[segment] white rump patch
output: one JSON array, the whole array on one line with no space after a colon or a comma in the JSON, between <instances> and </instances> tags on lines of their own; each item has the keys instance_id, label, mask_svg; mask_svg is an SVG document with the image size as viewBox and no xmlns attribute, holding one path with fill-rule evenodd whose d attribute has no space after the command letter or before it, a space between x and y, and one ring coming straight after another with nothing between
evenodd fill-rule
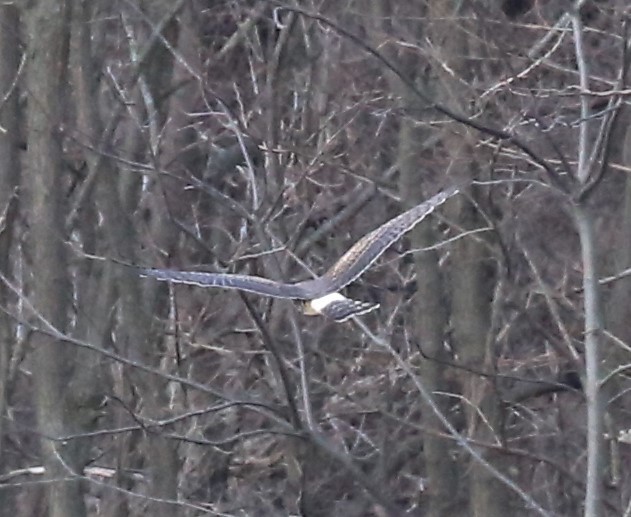
<instances>
[{"instance_id":1,"label":"white rump patch","mask_svg":"<svg viewBox=\"0 0 631 517\"><path fill-rule=\"evenodd\" d=\"M322 314L323 309L331 303L336 302L348 300L347 298L339 293L335 292L326 295L312 300L308 304L315 314ZM310 314L307 311L306 314Z\"/></svg>"}]
</instances>

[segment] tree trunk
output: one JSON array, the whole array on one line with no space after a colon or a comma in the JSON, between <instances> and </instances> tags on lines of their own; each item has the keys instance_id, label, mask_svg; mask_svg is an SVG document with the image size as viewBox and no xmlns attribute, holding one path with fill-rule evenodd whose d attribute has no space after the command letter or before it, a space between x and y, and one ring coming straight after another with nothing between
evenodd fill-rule
<instances>
[{"instance_id":1,"label":"tree trunk","mask_svg":"<svg viewBox=\"0 0 631 517\"><path fill-rule=\"evenodd\" d=\"M162 322L168 320L169 307L168 286L151 283L139 278L132 272L119 270L118 283L121 304L120 319L120 335L125 342L131 356L139 362L156 367L161 364L170 365L171 361L162 361L168 354L169 339ZM139 81L146 86L142 96L145 113L150 129L149 155L156 160L154 153L159 151L151 125L161 132L166 121L170 98L164 95L172 85L173 56L163 43L158 42L150 53ZM148 494L156 499L177 500L179 464L177 443L162 436L158 433L151 433L145 436L143 451L145 464L150 481ZM131 221L123 206L122 199L130 199L129 193L118 191L118 170L112 174L104 174L100 180L100 196L108 221L108 235L111 243L124 259L134 261L138 239ZM158 420L168 414L170 405L170 396L167 390L167 383L163 379L132 371L130 375L136 386L143 417ZM162 186L158 183L151 199L151 235L158 248L168 255L177 237L167 204L162 196ZM173 9L172 2L157 2L145 2L147 16L155 26ZM177 515L180 510L174 504L153 502L150 507L152 515L170 517ZM176 46L179 32L179 23L174 17L163 29L162 35L171 45ZM127 188L134 189L139 178L127 184ZM154 163L159 169L163 163ZM138 41L132 41L132 45L138 45Z\"/></svg>"},{"instance_id":2,"label":"tree trunk","mask_svg":"<svg viewBox=\"0 0 631 517\"><path fill-rule=\"evenodd\" d=\"M434 250L415 254L415 263L417 290L411 309L410 327L412 335L427 357L420 361L420 370L424 385L432 393L453 391L446 378L447 350L444 344L448 310L443 281L438 262L439 254ZM429 480L429 487L426 493L427 502L425 515L429 517L444 517L458 514L458 481L452 441L427 433L423 439L423 452L426 476ZM418 158L415 154L419 142L424 140L420 130L415 130L410 122L404 121L399 134L399 159L401 175L400 188L407 205L416 205L428 195L420 189L423 183L419 173ZM411 248L420 249L435 244L437 237L432 227L433 221L425 220L411 233ZM444 427L431 408L424 404L423 413L423 423L429 430L444 431ZM437 406L447 415L451 400L439 395L435 400Z\"/></svg>"},{"instance_id":3,"label":"tree trunk","mask_svg":"<svg viewBox=\"0 0 631 517\"><path fill-rule=\"evenodd\" d=\"M585 316L585 394L587 405L587 465L585 511L585 517L600 517L602 508L602 474L604 443L603 433L604 411L603 393L600 387L601 375L600 354L600 339L602 331L601 307L596 269L594 223L587 207L579 205L574 208L576 224L580 240L583 270L583 285L585 296L584 306Z\"/></svg>"},{"instance_id":4,"label":"tree trunk","mask_svg":"<svg viewBox=\"0 0 631 517\"><path fill-rule=\"evenodd\" d=\"M605 304L605 324L607 331L614 335L614 340L604 338L603 355L603 377L620 366L629 362L629 352L618 344L617 340L627 344L631 343L631 328L628 323L631 317L631 275L615 280ZM607 457L608 483L613 488L620 488L623 473L621 468L620 449L617 439L619 431L628 429L628 421L621 415L628 414L631 407L626 398L620 395L629 391L630 386L627 375L621 374L610 379L603 387L603 400L614 402L605 406L606 416L605 431L609 436L609 453ZM613 276L631 268L631 178L627 173L624 185L622 207L610 223L611 228L617 228L618 232L612 246L602 250L599 263L607 263L606 256L614 256L613 263L608 263L612 268L608 273ZM611 163L631 164L631 109L623 104L617 129L611 136L613 140Z\"/></svg>"},{"instance_id":5,"label":"tree trunk","mask_svg":"<svg viewBox=\"0 0 631 517\"><path fill-rule=\"evenodd\" d=\"M453 304L452 319L456 348L464 365L476 371L495 372L495 353L491 325L491 307L495 284L494 268L485 245L472 238L458 240L454 246L452 281ZM486 443L497 443L502 435L502 416L496 388L489 378L482 378L474 374L462 373L462 390L468 437ZM477 517L507 515L508 503L506 488L483 466L474 461L469 472L470 514ZM449 214L466 230L482 227L483 223L476 208L463 196L454 201L455 210ZM479 453L488 461L496 466L499 455L481 448Z\"/></svg>"},{"instance_id":6,"label":"tree trunk","mask_svg":"<svg viewBox=\"0 0 631 517\"><path fill-rule=\"evenodd\" d=\"M24 182L29 198L29 205L25 209L29 224L28 242L32 271L37 272L37 276L29 279L31 300L40 317L61 332L67 332L68 315L72 300L65 250L64 177L60 151L60 134L62 94L66 74L68 30L66 2L60 0L33 1L25 12L26 18L27 62L25 90L28 95L26 138L28 147ZM43 456L47 477L55 481L47 485L49 514L54 517L83 516L85 512L80 482L62 480L73 475L80 467L65 444L50 439L66 435L68 428L65 413L67 383L70 373L71 357L65 344L47 335L35 332L32 338L35 388L35 402Z\"/></svg>"},{"instance_id":7,"label":"tree trunk","mask_svg":"<svg viewBox=\"0 0 631 517\"><path fill-rule=\"evenodd\" d=\"M486 247L473 237L456 241L451 266L452 313L451 317L455 347L465 365L477 371L493 372L495 368L495 354L491 316L491 309L496 282L496 276L492 260ZM432 22L431 33L433 42L447 66L435 69L438 81L433 90L446 106L460 113L466 113L467 107L462 101L468 95L463 78L475 83L476 69L474 60L468 60L467 56L482 56L485 50L475 43L483 40L482 27L467 23L466 6L460 2L433 1L430 8ZM485 442L496 443L502 432L502 417L499 398L494 384L486 378L464 372L460 380L466 418L467 433L470 438ZM473 460L469 474L470 515L478 517L493 517L507 515L508 490L482 465ZM456 176L470 181L477 178L479 168L477 164L483 157L471 162L471 157L475 155L470 143L472 139L471 130L452 123L446 125L443 134L443 145L447 152L449 165L454 167ZM469 230L482 227L484 223L478 211L465 196L459 196L450 205L450 216L460 227ZM494 466L500 456L485 449L479 449L480 454ZM469 193L479 202L478 191L469 189ZM462 17L460 25L454 26L453 17Z\"/></svg>"},{"instance_id":8,"label":"tree trunk","mask_svg":"<svg viewBox=\"0 0 631 517\"><path fill-rule=\"evenodd\" d=\"M0 22L5 29L0 32L0 91L8 95L0 112L0 126L3 130L0 134L0 218L0 273L9 278L11 277L10 254L12 246L15 217L18 205L16 188L19 180L18 175L20 168L18 152L19 140L19 123L17 77L20 54L17 30L19 26L19 17L17 8L12 5L0 6ZM7 405L9 364L15 336L15 324L5 312L0 312L0 463L4 469L9 466L4 460L3 442L5 417ZM15 515L11 491L0 491L0 516ZM0 283L0 306L7 307L10 298L8 289L4 283Z\"/></svg>"}]
</instances>

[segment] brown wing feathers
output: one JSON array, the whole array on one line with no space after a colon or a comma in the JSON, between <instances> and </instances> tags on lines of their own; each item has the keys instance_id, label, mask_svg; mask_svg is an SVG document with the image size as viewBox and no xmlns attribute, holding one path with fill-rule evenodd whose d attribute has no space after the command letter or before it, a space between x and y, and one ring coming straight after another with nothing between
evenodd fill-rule
<instances>
[{"instance_id":1,"label":"brown wing feathers","mask_svg":"<svg viewBox=\"0 0 631 517\"><path fill-rule=\"evenodd\" d=\"M459 191L453 187L437 194L428 200L416 206L394 218L365 236L354 245L320 278L327 283L328 292L336 292L353 281L372 265L389 247L444 202ZM308 281L303 284L312 282Z\"/></svg>"}]
</instances>

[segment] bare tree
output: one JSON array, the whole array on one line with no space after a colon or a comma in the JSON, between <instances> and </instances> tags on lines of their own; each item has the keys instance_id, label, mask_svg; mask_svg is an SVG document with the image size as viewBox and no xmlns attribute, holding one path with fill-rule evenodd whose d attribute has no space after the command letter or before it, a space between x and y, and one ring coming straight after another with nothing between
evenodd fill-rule
<instances>
[{"instance_id":1,"label":"bare tree","mask_svg":"<svg viewBox=\"0 0 631 517\"><path fill-rule=\"evenodd\" d=\"M628 386L629 338L626 322L629 273L627 120L628 8L625 2L451 2L361 2L272 4L268 2L48 2L0 10L10 26L25 21L23 47L5 31L0 42L0 223L1 320L0 387L0 498L11 515L411 515L630 515ZM393 247L346 290L354 298L380 304L380 309L346 324L305 316L292 302L225 290L163 284L141 277L119 263L248 274L291 282L321 274L360 237L403 210L454 184L462 191ZM23 140L27 148L24 161L16 153Z\"/></svg>"}]
</instances>

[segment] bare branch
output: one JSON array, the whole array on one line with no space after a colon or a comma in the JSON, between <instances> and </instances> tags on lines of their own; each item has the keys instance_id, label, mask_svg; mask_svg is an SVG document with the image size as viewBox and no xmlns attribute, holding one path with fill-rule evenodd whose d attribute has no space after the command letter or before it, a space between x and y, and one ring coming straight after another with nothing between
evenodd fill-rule
<instances>
[{"instance_id":1,"label":"bare branch","mask_svg":"<svg viewBox=\"0 0 631 517\"><path fill-rule=\"evenodd\" d=\"M461 447L467 451L473 458L496 477L500 481L516 493L528 506L539 514L546 517L552 517L552 514L539 505L534 499L504 474L499 471L482 457L456 429L438 407L433 399L432 395L426 390L420 378L415 374L407 363L403 359L392 347L388 341L377 336L358 318L353 318L353 321L364 333L371 341L381 348L388 350L399 366L413 382L422 397L451 435Z\"/></svg>"}]
</instances>

